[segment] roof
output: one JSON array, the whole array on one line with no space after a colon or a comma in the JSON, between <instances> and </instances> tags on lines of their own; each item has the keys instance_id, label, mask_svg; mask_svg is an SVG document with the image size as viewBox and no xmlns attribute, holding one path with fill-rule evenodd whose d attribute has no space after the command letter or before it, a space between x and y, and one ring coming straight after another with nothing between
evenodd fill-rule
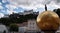
<instances>
[{"instance_id":1,"label":"roof","mask_svg":"<svg viewBox=\"0 0 60 33\"><path fill-rule=\"evenodd\" d=\"M28 22L25 22L21 23L16 24L20 27L27 26Z\"/></svg>"}]
</instances>

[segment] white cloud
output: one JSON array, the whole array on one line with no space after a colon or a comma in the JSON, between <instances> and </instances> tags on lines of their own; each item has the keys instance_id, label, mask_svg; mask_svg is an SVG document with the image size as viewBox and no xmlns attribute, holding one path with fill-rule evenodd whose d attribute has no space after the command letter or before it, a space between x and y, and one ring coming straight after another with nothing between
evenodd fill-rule
<instances>
[{"instance_id":1,"label":"white cloud","mask_svg":"<svg viewBox=\"0 0 60 33\"><path fill-rule=\"evenodd\" d=\"M16 3L20 5L30 5L41 4L39 3L44 4L50 3L51 0L9 0L11 4L12 3Z\"/></svg>"},{"instance_id":2,"label":"white cloud","mask_svg":"<svg viewBox=\"0 0 60 33\"><path fill-rule=\"evenodd\" d=\"M16 8L16 6L15 5L7 4L6 7L10 10L12 10Z\"/></svg>"},{"instance_id":3,"label":"white cloud","mask_svg":"<svg viewBox=\"0 0 60 33\"><path fill-rule=\"evenodd\" d=\"M55 9L60 8L60 5L55 3L57 2L55 1L51 1L50 4L47 5L48 9L51 10Z\"/></svg>"},{"instance_id":4,"label":"white cloud","mask_svg":"<svg viewBox=\"0 0 60 33\"><path fill-rule=\"evenodd\" d=\"M3 8L0 4L0 9L4 9Z\"/></svg>"},{"instance_id":5,"label":"white cloud","mask_svg":"<svg viewBox=\"0 0 60 33\"><path fill-rule=\"evenodd\" d=\"M57 8L60 8L60 5L55 3L54 1L51 1L49 5Z\"/></svg>"},{"instance_id":6,"label":"white cloud","mask_svg":"<svg viewBox=\"0 0 60 33\"><path fill-rule=\"evenodd\" d=\"M34 6L32 5L28 6L20 5L17 7L23 7L21 8L26 9L30 10L31 9L36 10L38 8L44 8L44 5L43 4L39 4Z\"/></svg>"},{"instance_id":7,"label":"white cloud","mask_svg":"<svg viewBox=\"0 0 60 33\"><path fill-rule=\"evenodd\" d=\"M16 6L16 4L21 5L29 5L27 6L31 5L35 5L34 6L38 4L48 4L52 1L54 1L55 3L56 0L55 1L53 0L9 0L11 4L15 4Z\"/></svg>"},{"instance_id":8,"label":"white cloud","mask_svg":"<svg viewBox=\"0 0 60 33\"><path fill-rule=\"evenodd\" d=\"M4 16L4 14L2 13L0 13L0 18Z\"/></svg>"},{"instance_id":9,"label":"white cloud","mask_svg":"<svg viewBox=\"0 0 60 33\"><path fill-rule=\"evenodd\" d=\"M0 9L3 9L2 3L0 1Z\"/></svg>"},{"instance_id":10,"label":"white cloud","mask_svg":"<svg viewBox=\"0 0 60 33\"><path fill-rule=\"evenodd\" d=\"M7 0L2 0L3 3L7 2Z\"/></svg>"},{"instance_id":11,"label":"white cloud","mask_svg":"<svg viewBox=\"0 0 60 33\"><path fill-rule=\"evenodd\" d=\"M58 3L59 0L8 0L11 2L9 3L17 6L21 6L28 9L32 8L33 10L33 8L36 9L34 8L44 7L43 3L44 4L50 5L48 4L52 5L53 3L53 6L58 8L59 7L57 3Z\"/></svg>"},{"instance_id":12,"label":"white cloud","mask_svg":"<svg viewBox=\"0 0 60 33\"><path fill-rule=\"evenodd\" d=\"M13 13L13 12L16 13L18 12L12 10L18 7L16 6L11 4L7 4L6 7L8 8L7 11L7 12L9 15Z\"/></svg>"},{"instance_id":13,"label":"white cloud","mask_svg":"<svg viewBox=\"0 0 60 33\"><path fill-rule=\"evenodd\" d=\"M12 14L12 12L18 13L17 12L12 10L18 7L22 7L22 8L30 10L31 9L36 10L38 8L42 8L42 11L38 10L41 12L45 10L43 10L45 6L43 5L47 4L48 10L52 10L56 8L60 8L60 2L57 2L60 0L7 0L11 3L5 6L8 8L7 13ZM2 1L4 2L6 0Z\"/></svg>"},{"instance_id":14,"label":"white cloud","mask_svg":"<svg viewBox=\"0 0 60 33\"><path fill-rule=\"evenodd\" d=\"M1 1L0 3L0 7L2 5Z\"/></svg>"}]
</instances>

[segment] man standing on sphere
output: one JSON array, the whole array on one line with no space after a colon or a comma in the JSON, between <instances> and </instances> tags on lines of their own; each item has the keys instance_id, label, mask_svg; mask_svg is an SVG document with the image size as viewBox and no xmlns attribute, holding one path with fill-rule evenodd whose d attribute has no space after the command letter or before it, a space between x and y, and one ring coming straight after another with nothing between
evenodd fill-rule
<instances>
[{"instance_id":1,"label":"man standing on sphere","mask_svg":"<svg viewBox=\"0 0 60 33\"><path fill-rule=\"evenodd\" d=\"M38 15L38 17L37 17L37 25L44 33L55 33L59 27L60 24L60 19L59 19L59 16L55 12L52 11L49 11L47 10L47 7L45 8L45 11ZM45 5L46 6L46 5Z\"/></svg>"}]
</instances>

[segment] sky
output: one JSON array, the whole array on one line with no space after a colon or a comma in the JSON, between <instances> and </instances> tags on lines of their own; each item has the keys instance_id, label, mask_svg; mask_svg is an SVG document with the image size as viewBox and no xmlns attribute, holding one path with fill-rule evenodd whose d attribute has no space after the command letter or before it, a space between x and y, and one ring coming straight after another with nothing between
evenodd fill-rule
<instances>
[{"instance_id":1,"label":"sky","mask_svg":"<svg viewBox=\"0 0 60 33\"><path fill-rule=\"evenodd\" d=\"M47 6L48 10L52 10L51 11L54 9L60 8L60 0L0 0L0 18L4 16L6 14L12 14L14 11L14 13L23 12L25 9L29 10L33 9L35 11L39 11L40 13L44 11L45 3Z\"/></svg>"}]
</instances>

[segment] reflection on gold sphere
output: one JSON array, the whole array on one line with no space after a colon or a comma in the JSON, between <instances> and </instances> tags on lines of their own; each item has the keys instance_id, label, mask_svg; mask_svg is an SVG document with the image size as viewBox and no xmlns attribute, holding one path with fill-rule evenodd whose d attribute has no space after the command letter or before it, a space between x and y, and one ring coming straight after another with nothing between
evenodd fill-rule
<instances>
[{"instance_id":1,"label":"reflection on gold sphere","mask_svg":"<svg viewBox=\"0 0 60 33\"><path fill-rule=\"evenodd\" d=\"M46 11L42 12L42 13L38 15L37 20L37 26L42 30L57 30L59 26L60 22L59 21L59 17L55 12L51 11Z\"/></svg>"}]
</instances>

